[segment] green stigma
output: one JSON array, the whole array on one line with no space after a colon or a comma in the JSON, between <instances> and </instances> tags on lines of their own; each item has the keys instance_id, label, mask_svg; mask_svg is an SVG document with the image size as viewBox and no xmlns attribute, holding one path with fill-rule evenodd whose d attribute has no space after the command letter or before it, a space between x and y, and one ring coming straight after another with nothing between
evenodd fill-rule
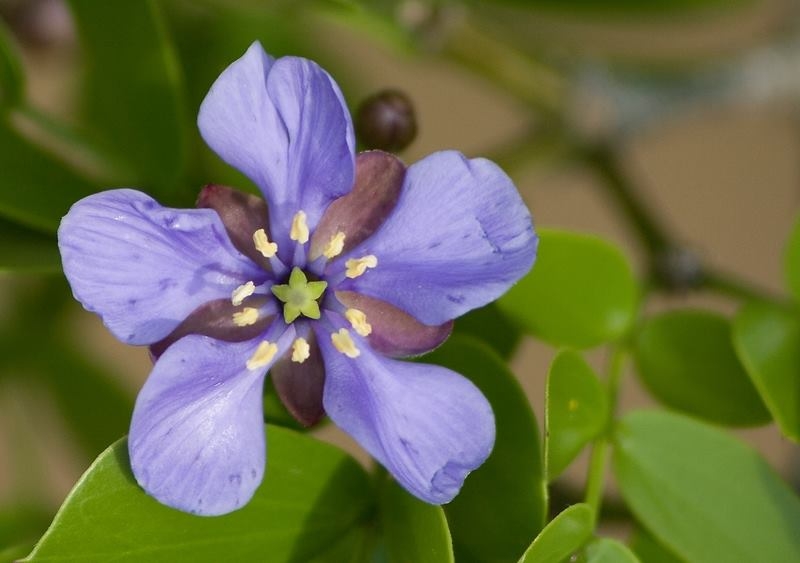
<instances>
[{"instance_id":1,"label":"green stigma","mask_svg":"<svg viewBox=\"0 0 800 563\"><path fill-rule=\"evenodd\" d=\"M271 291L276 297L284 303L284 319L287 324L298 318L301 314L312 319L320 319L320 313L318 300L324 292L328 283L324 281L315 281L309 282L303 271L297 267L293 267L287 284L273 285Z\"/></svg>"}]
</instances>

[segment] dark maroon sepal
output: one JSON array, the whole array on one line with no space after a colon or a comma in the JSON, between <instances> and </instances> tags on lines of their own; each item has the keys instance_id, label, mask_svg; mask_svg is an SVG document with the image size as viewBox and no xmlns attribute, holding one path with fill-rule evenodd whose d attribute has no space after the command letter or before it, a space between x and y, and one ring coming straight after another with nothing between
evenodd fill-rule
<instances>
[{"instance_id":1,"label":"dark maroon sepal","mask_svg":"<svg viewBox=\"0 0 800 563\"><path fill-rule=\"evenodd\" d=\"M404 181L406 169L405 165L395 156L381 151L368 151L356 155L356 177L352 191L331 203L324 213L311 239L310 258L315 259L322 254L327 244L337 232L343 232L345 236L343 253L350 250L365 240L380 226L395 207Z\"/></svg>"},{"instance_id":2,"label":"dark maroon sepal","mask_svg":"<svg viewBox=\"0 0 800 563\"><path fill-rule=\"evenodd\" d=\"M411 357L426 353L440 346L452 332L453 320L437 326L431 326L423 324L404 311L384 301L350 291L336 291L335 296L345 307L358 309L366 315L367 321L372 326L372 331L367 338L372 348L381 354L392 357Z\"/></svg>"},{"instance_id":3,"label":"dark maroon sepal","mask_svg":"<svg viewBox=\"0 0 800 563\"><path fill-rule=\"evenodd\" d=\"M256 230L264 228L269 238L268 209L266 202L262 198L223 185L209 184L201 190L197 200L196 207L213 209L219 215L233 245L243 254L265 269L270 270L269 261L254 247L253 234Z\"/></svg>"},{"instance_id":4,"label":"dark maroon sepal","mask_svg":"<svg viewBox=\"0 0 800 563\"><path fill-rule=\"evenodd\" d=\"M255 295L247 299L245 303L239 306L234 306L229 299L220 299L209 302L195 309L170 335L149 347L151 356L154 361L173 343L181 338L190 334L198 334L229 342L240 342L254 338L264 332L274 317L270 315L259 318L257 322L251 325L242 327L236 325L233 321L233 314L240 311L245 307L253 307L258 308L264 305L268 298L264 296Z\"/></svg>"},{"instance_id":5,"label":"dark maroon sepal","mask_svg":"<svg viewBox=\"0 0 800 563\"><path fill-rule=\"evenodd\" d=\"M269 372L276 392L286 408L299 423L306 427L312 426L319 422L325 414L323 403L323 394L325 379L325 369L320 350L312 333L308 340L310 348L310 356L302 363L291 361L289 354L275 364Z\"/></svg>"}]
</instances>

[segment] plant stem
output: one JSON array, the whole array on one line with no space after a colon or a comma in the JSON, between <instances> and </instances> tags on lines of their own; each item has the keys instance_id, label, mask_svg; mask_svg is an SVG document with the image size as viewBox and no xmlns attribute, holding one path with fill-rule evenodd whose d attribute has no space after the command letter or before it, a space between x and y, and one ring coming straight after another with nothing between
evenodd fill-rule
<instances>
[{"instance_id":1,"label":"plant stem","mask_svg":"<svg viewBox=\"0 0 800 563\"><path fill-rule=\"evenodd\" d=\"M608 455L610 435L616 409L620 383L623 373L626 350L620 345L613 347L608 370L608 379L606 385L606 392L608 408L605 427L602 433L594 440L587 477L585 500L592 510L595 524L598 520L602 503L602 499L606 476L606 464Z\"/></svg>"},{"instance_id":2,"label":"plant stem","mask_svg":"<svg viewBox=\"0 0 800 563\"><path fill-rule=\"evenodd\" d=\"M672 246L671 238L652 212L638 196L634 187L624 172L619 158L610 145L606 143L579 148L579 153L585 162L589 164L602 181L602 185L626 217L644 245L651 259L661 252Z\"/></svg>"}]
</instances>

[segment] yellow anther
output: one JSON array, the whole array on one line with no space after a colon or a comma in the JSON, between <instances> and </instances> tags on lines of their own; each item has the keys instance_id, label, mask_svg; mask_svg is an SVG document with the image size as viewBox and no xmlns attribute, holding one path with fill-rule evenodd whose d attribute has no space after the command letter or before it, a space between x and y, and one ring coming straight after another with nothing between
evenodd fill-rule
<instances>
[{"instance_id":1,"label":"yellow anther","mask_svg":"<svg viewBox=\"0 0 800 563\"><path fill-rule=\"evenodd\" d=\"M265 258L271 258L276 255L278 248L277 243L269 241L266 231L262 228L255 231L252 236L255 247Z\"/></svg>"},{"instance_id":2,"label":"yellow anther","mask_svg":"<svg viewBox=\"0 0 800 563\"><path fill-rule=\"evenodd\" d=\"M247 370L255 370L259 368L267 366L271 362L278 350L277 345L265 340L260 343L256 350L246 364Z\"/></svg>"},{"instance_id":3,"label":"yellow anther","mask_svg":"<svg viewBox=\"0 0 800 563\"><path fill-rule=\"evenodd\" d=\"M340 231L333 235L323 251L323 254L326 258L331 259L339 255L343 251L346 234Z\"/></svg>"},{"instance_id":4,"label":"yellow anther","mask_svg":"<svg viewBox=\"0 0 800 563\"><path fill-rule=\"evenodd\" d=\"M237 326L242 327L252 325L256 323L259 317L257 308L248 307L244 307L240 312L233 313L233 321Z\"/></svg>"},{"instance_id":5,"label":"yellow anther","mask_svg":"<svg viewBox=\"0 0 800 563\"><path fill-rule=\"evenodd\" d=\"M309 239L309 230L306 221L306 214L301 210L294 215L290 231L290 238L304 245Z\"/></svg>"},{"instance_id":6,"label":"yellow anther","mask_svg":"<svg viewBox=\"0 0 800 563\"><path fill-rule=\"evenodd\" d=\"M331 339L334 346L338 351L350 358L357 358L360 354L360 350L355 345L347 329L342 328L336 333L331 333Z\"/></svg>"},{"instance_id":7,"label":"yellow anther","mask_svg":"<svg viewBox=\"0 0 800 563\"><path fill-rule=\"evenodd\" d=\"M368 336L372 331L372 327L367 321L366 314L357 309L352 308L345 311L345 317L350 323L357 334L364 337Z\"/></svg>"},{"instance_id":8,"label":"yellow anther","mask_svg":"<svg viewBox=\"0 0 800 563\"><path fill-rule=\"evenodd\" d=\"M293 342L292 347L292 352L291 361L298 363L302 363L310 357L310 347L307 341L304 338L300 337Z\"/></svg>"},{"instance_id":9,"label":"yellow anther","mask_svg":"<svg viewBox=\"0 0 800 563\"><path fill-rule=\"evenodd\" d=\"M345 264L346 268L346 276L351 279L356 278L365 273L368 268L375 268L378 262L376 255L367 255L361 258L347 260Z\"/></svg>"},{"instance_id":10,"label":"yellow anther","mask_svg":"<svg viewBox=\"0 0 800 563\"><path fill-rule=\"evenodd\" d=\"M255 292L255 286L252 281L248 281L247 283L239 286L232 292L231 301L234 306L240 306L244 300Z\"/></svg>"}]
</instances>

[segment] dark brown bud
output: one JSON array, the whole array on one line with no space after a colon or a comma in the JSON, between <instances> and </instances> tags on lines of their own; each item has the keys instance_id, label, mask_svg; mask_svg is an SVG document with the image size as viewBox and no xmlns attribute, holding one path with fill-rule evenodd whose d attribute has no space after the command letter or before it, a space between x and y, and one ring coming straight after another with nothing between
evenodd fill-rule
<instances>
[{"instance_id":1,"label":"dark brown bud","mask_svg":"<svg viewBox=\"0 0 800 563\"><path fill-rule=\"evenodd\" d=\"M703 282L704 275L700 256L694 251L685 247L671 247L658 254L654 261L653 267L656 280L661 286L670 291L683 292L698 288Z\"/></svg>"},{"instance_id":2,"label":"dark brown bud","mask_svg":"<svg viewBox=\"0 0 800 563\"><path fill-rule=\"evenodd\" d=\"M360 141L366 149L376 149L395 152L403 150L414 140L417 130L416 119L411 101L405 94L397 90L383 90L364 100L359 107L356 117L356 131Z\"/></svg>"}]
</instances>

